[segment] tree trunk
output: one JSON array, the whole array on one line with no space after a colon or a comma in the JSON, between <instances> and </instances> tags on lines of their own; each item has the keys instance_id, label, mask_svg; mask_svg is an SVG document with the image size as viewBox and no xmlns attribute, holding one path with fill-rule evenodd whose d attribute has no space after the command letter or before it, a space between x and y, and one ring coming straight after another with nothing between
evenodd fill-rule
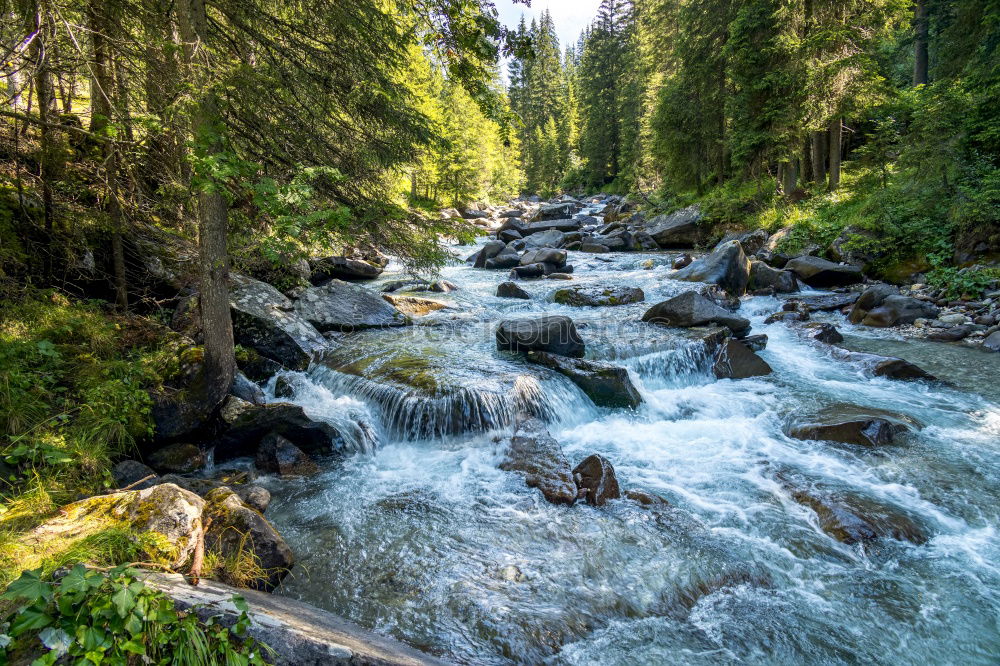
<instances>
[{"instance_id":1,"label":"tree trunk","mask_svg":"<svg viewBox=\"0 0 1000 666\"><path fill-rule=\"evenodd\" d=\"M811 153L811 143L810 138L808 135L803 139L801 160L802 170L801 179L804 184L814 182L812 158Z\"/></svg>"},{"instance_id":2,"label":"tree trunk","mask_svg":"<svg viewBox=\"0 0 1000 666\"><path fill-rule=\"evenodd\" d=\"M797 187L798 173L798 164L796 159L793 159L782 164L782 188L785 196L790 196Z\"/></svg>"},{"instance_id":3,"label":"tree trunk","mask_svg":"<svg viewBox=\"0 0 1000 666\"><path fill-rule=\"evenodd\" d=\"M840 180L841 162L842 132L842 118L838 116L831 121L829 133L829 182L828 187L829 191L834 191L838 189Z\"/></svg>"},{"instance_id":4,"label":"tree trunk","mask_svg":"<svg viewBox=\"0 0 1000 666\"><path fill-rule=\"evenodd\" d=\"M825 166L826 158L827 132L823 131L814 131L811 135L811 143L812 173L814 181L819 184L823 184L826 177L826 171Z\"/></svg>"},{"instance_id":5,"label":"tree trunk","mask_svg":"<svg viewBox=\"0 0 1000 666\"><path fill-rule=\"evenodd\" d=\"M200 279L200 308L204 338L205 399L209 405L218 405L230 391L235 371L235 354L228 286L229 262L227 243L228 205L220 190L221 184L201 188L198 197L198 220ZM194 79L197 100L191 113L192 129L210 155L219 155L223 148L216 128L222 122L217 98L204 79L207 62L195 63L196 54L205 53L208 30L204 0L178 0L176 8L189 73Z\"/></svg>"},{"instance_id":6,"label":"tree trunk","mask_svg":"<svg viewBox=\"0 0 1000 666\"><path fill-rule=\"evenodd\" d=\"M39 2L36 6L36 36L32 43L32 58L35 64L34 80L38 103L39 118L41 122L39 134L39 171L42 187L43 211L43 220L47 246L43 260L43 269L47 283L51 283L53 278L54 222L52 183L54 179L55 153L52 144L52 133L49 126L53 123L52 115L53 93L49 59L54 33L54 27L45 3Z\"/></svg>"},{"instance_id":7,"label":"tree trunk","mask_svg":"<svg viewBox=\"0 0 1000 666\"><path fill-rule=\"evenodd\" d=\"M928 46L929 24L927 5L927 0L916 0L914 4L914 17L913 21L914 35L914 60L913 85L916 86L928 83Z\"/></svg>"}]
</instances>

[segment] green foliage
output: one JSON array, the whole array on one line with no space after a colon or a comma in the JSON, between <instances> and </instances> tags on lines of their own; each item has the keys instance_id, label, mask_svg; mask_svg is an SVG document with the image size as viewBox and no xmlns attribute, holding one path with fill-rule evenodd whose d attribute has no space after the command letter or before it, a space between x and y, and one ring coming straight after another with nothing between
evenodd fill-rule
<instances>
[{"instance_id":1,"label":"green foliage","mask_svg":"<svg viewBox=\"0 0 1000 666\"><path fill-rule=\"evenodd\" d=\"M126 567L116 567L105 573L78 564L57 579L49 580L38 570L26 571L10 585L0 599L16 604L16 608L5 618L4 633L0 635L0 650L8 657L36 656L34 666L62 663L123 665L137 663L196 665L220 664L246 666L266 663L263 653L269 650L246 636L250 621L246 601L239 597L232 598L241 615L231 630L213 618L201 623L196 614L177 611L171 598L139 581L137 572Z\"/></svg>"},{"instance_id":2,"label":"green foliage","mask_svg":"<svg viewBox=\"0 0 1000 666\"><path fill-rule=\"evenodd\" d=\"M173 354L163 347L162 335L140 318L110 316L99 303L73 303L56 291L31 293L18 300L0 300L0 367L5 368L0 380L0 442L3 461L11 470L5 480L10 484L12 474L15 486L34 477L40 470L59 479L57 486L74 489L79 484L96 489L104 482L107 463L112 456L130 450L136 440L152 433L148 388L158 386L172 371Z\"/></svg>"}]
</instances>

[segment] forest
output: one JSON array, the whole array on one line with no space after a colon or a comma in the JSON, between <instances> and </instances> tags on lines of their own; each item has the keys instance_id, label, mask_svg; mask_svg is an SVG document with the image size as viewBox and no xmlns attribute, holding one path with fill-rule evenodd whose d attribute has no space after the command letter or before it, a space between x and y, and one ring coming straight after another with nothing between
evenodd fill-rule
<instances>
[{"instance_id":1,"label":"forest","mask_svg":"<svg viewBox=\"0 0 1000 666\"><path fill-rule=\"evenodd\" d=\"M0 664L557 663L875 663L901 649L900 663L995 663L997 594L997 521L1000 322L1000 4L994 0L601 0L577 40L561 44L556 11L521 0L0 0L0 589Z\"/></svg>"}]
</instances>

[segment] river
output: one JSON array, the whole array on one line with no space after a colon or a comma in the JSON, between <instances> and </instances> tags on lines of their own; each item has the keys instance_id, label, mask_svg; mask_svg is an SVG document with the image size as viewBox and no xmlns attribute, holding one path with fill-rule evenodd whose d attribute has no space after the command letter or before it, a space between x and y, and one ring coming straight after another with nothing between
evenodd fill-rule
<instances>
[{"instance_id":1,"label":"river","mask_svg":"<svg viewBox=\"0 0 1000 666\"><path fill-rule=\"evenodd\" d=\"M354 456L325 462L322 475L300 480L267 479L275 499L267 514L297 554L298 565L279 590L454 662L476 664L708 664L725 663L868 664L995 663L1000 653L1000 416L997 356L939 343L900 342L884 331L853 332L840 314L824 315L846 333L849 348L897 354L951 380L953 384L900 382L873 377L862 367L833 357L822 345L805 340L782 323L762 323L781 303L773 297L746 298L740 312L770 341L761 355L775 370L767 378L716 381L700 342L683 333L638 322L645 308L693 286L668 279L671 253L573 254L574 281L523 281L532 301L501 299L493 295L505 272L478 270L456 261L441 274L460 288L451 294L426 294L455 306L429 315L416 327L345 335L327 361L288 376L309 415L339 424L361 422ZM613 462L621 485L662 495L671 506L655 511L623 499L602 507L550 505L516 474L498 470L498 452L510 421L525 411L543 415L573 464L596 452ZM568 380L496 350L493 331L500 318L545 313L573 316L591 358L611 360L628 367L645 401L638 411L599 409ZM891 411L914 425L904 440L878 449L792 439L783 434L791 421L840 402ZM821 531L816 512L793 497L796 487L906 518L925 538L843 544ZM618 307L576 308L552 303L554 289L585 284L641 286L647 301ZM374 290L401 276L391 270L368 286Z\"/></svg>"}]
</instances>

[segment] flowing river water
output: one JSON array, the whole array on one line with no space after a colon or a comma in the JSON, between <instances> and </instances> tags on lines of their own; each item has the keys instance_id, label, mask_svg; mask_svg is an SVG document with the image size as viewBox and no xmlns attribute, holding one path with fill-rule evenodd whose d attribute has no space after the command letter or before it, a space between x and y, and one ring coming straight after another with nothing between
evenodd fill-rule
<instances>
[{"instance_id":1,"label":"flowing river water","mask_svg":"<svg viewBox=\"0 0 1000 666\"><path fill-rule=\"evenodd\" d=\"M506 272L476 270L458 261L441 274L460 288L451 294L427 294L454 306L424 317L417 327L344 335L326 361L285 377L296 390L292 398L311 415L351 429L357 454L325 462L322 475L300 480L268 479L275 499L267 514L295 551L299 562L278 593L312 603L453 662L476 664L706 664L723 663L882 664L996 664L1000 649L1000 364L996 356L957 346L896 340L884 332L854 332L839 313L826 316L848 335L845 347L904 356L952 383L901 382L872 377L862 366L833 357L825 346L805 340L784 324L762 323L782 302L772 297L745 298L740 313L770 339L761 355L775 370L769 377L716 381L701 343L684 333L638 322L645 308L693 286L668 279L671 253L623 253L599 256L570 252L575 279L521 282L533 300L498 299L494 294ZM596 452L613 462L621 486L657 493L670 503L656 511L624 499L600 507L550 505L517 474L498 470L499 451L512 421L525 412L541 415L573 464ZM574 317L590 357L626 365L645 401L637 411L598 409L570 380L495 349L494 329L500 318L555 313ZM891 446L872 448L790 439L787 425L826 406L844 403L890 411L911 422L913 432ZM816 511L795 499L795 490L844 498L873 512L902 517L924 536L914 542L889 538L847 546L821 531ZM552 303L551 292L570 285L629 285L643 288L646 302L616 307L576 308ZM389 270L370 289L402 276Z\"/></svg>"}]
</instances>

